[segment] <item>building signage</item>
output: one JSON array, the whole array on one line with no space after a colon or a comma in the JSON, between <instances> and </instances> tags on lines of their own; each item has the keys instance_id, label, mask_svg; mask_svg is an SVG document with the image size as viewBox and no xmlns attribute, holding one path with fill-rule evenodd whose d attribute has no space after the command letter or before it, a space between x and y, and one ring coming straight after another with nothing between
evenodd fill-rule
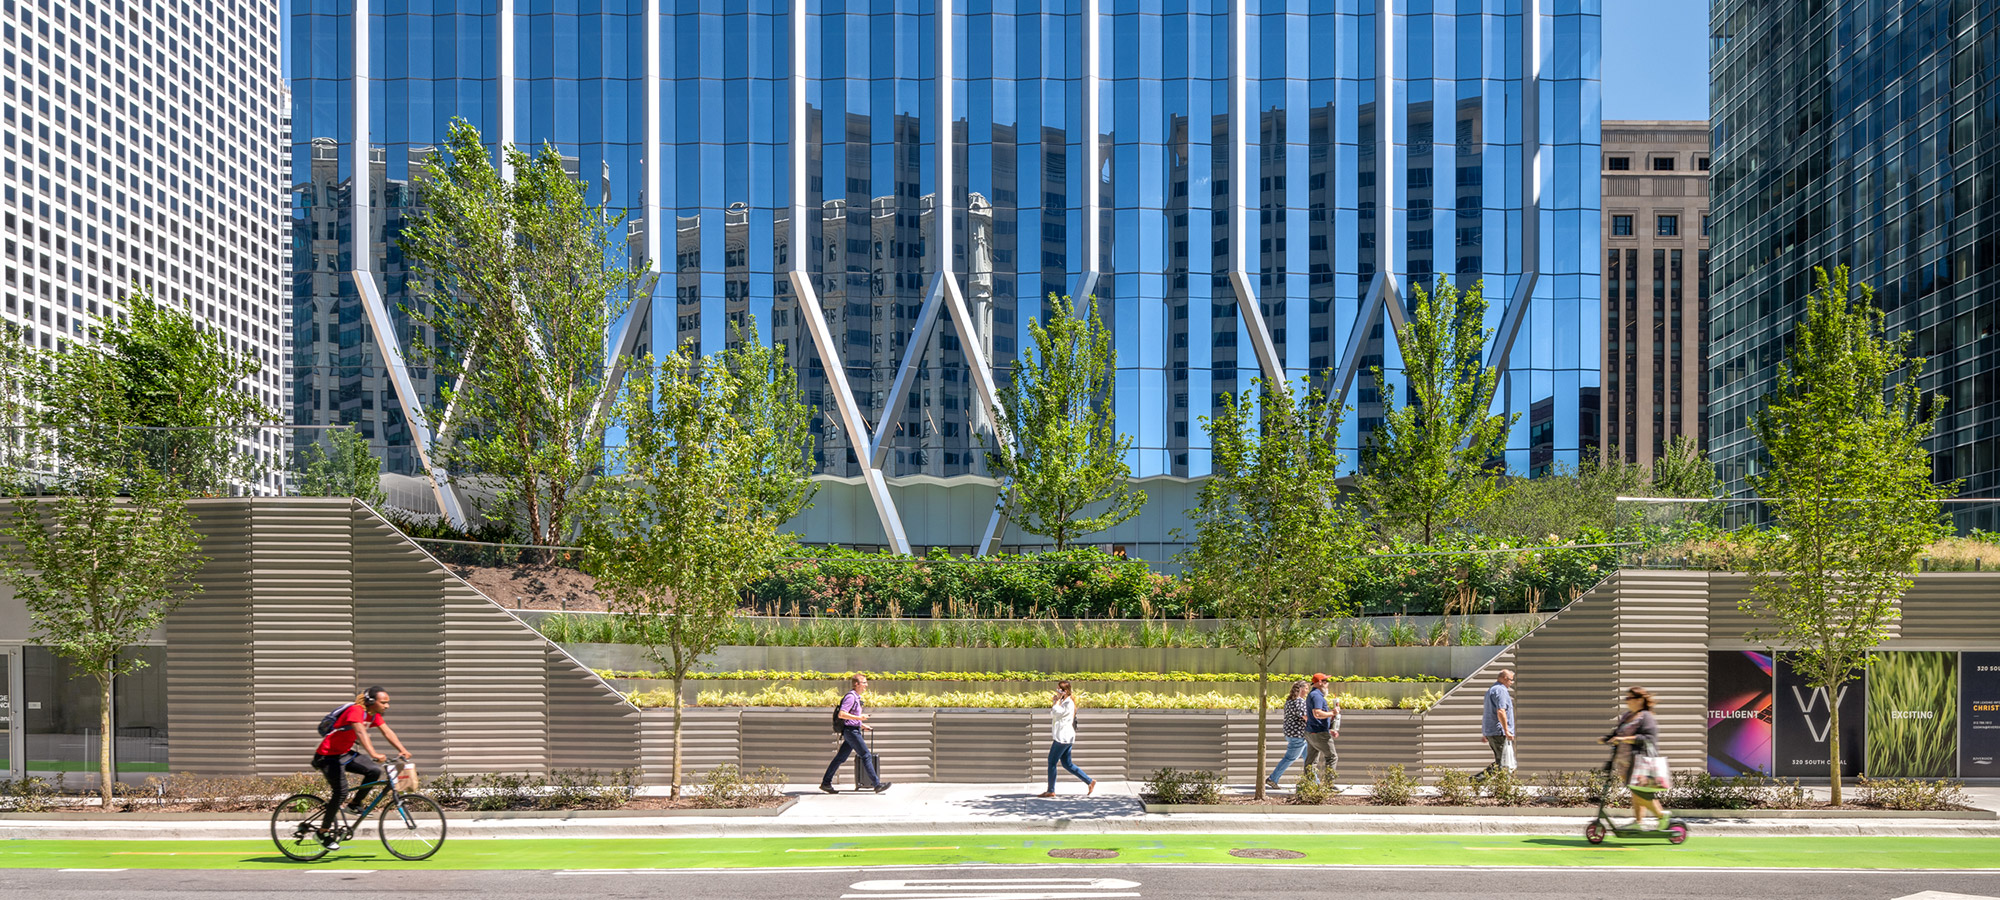
<instances>
[{"instance_id":1,"label":"building signage","mask_svg":"<svg viewBox=\"0 0 2000 900\"><path fill-rule=\"evenodd\" d=\"M1959 663L1955 652L1927 651L1894 651L1877 653L1870 667L1867 694L1868 775L1896 777L1951 777L1957 773Z\"/></svg>"},{"instance_id":2,"label":"building signage","mask_svg":"<svg viewBox=\"0 0 2000 900\"><path fill-rule=\"evenodd\" d=\"M1959 776L1965 778L2000 778L2000 652L1965 652L1960 655L1960 681Z\"/></svg>"},{"instance_id":3,"label":"building signage","mask_svg":"<svg viewBox=\"0 0 2000 900\"><path fill-rule=\"evenodd\" d=\"M1771 773L1772 759L1773 696L1774 676L1772 654L1756 651L1710 651L1706 731L1708 748L1707 767L1711 775L1728 776Z\"/></svg>"},{"instance_id":4,"label":"building signage","mask_svg":"<svg viewBox=\"0 0 2000 900\"><path fill-rule=\"evenodd\" d=\"M1833 703L1839 704L1841 760L1843 776L1854 776L1866 771L1866 670L1856 670L1852 678L1834 692L1809 686L1804 673L1793 668L1789 654L1779 652L1776 663L1774 718L1774 774L1781 777L1824 777L1828 772Z\"/></svg>"}]
</instances>

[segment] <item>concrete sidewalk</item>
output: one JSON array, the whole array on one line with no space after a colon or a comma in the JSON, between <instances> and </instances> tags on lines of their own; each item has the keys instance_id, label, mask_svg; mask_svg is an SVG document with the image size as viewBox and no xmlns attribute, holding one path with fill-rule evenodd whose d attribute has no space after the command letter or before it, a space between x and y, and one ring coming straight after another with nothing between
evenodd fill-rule
<instances>
[{"instance_id":1,"label":"concrete sidewalk","mask_svg":"<svg viewBox=\"0 0 2000 900\"><path fill-rule=\"evenodd\" d=\"M785 791L799 802L776 817L664 816L512 818L476 813L450 813L452 834L466 838L786 837L900 834L1168 833L1197 834L1327 833L1576 835L1589 820L1589 811L1549 814L1432 815L1353 812L1336 814L1272 812L1147 814L1136 796L1140 783L1103 781L1093 796L1084 796L1078 783L1065 782L1057 799L1039 799L1040 784L899 784L885 793L820 794L815 785L788 785ZM1823 819L1690 818L1695 835L1849 835L1929 837L2000 837L2000 821L1882 817ZM266 816L227 821L119 820L63 821L0 819L0 839L267 839L270 830ZM1989 809L2000 803L2000 788L1969 789L1976 805Z\"/></svg>"}]
</instances>

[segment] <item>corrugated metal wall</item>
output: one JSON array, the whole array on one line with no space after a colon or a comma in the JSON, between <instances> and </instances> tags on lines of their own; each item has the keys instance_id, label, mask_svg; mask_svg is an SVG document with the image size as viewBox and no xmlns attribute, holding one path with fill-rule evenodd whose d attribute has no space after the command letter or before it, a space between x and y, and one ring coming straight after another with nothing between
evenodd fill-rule
<instances>
[{"instance_id":1,"label":"corrugated metal wall","mask_svg":"<svg viewBox=\"0 0 2000 900\"><path fill-rule=\"evenodd\" d=\"M242 772L247 748L250 768L269 775L306 769L321 716L370 683L387 687L394 698L388 721L427 768L460 772L539 772L554 766L618 770L640 766L639 713L596 676L452 574L364 506L346 499L259 498L195 502L209 562L197 578L203 589L166 620L172 769L200 773Z\"/></svg>"}]
</instances>

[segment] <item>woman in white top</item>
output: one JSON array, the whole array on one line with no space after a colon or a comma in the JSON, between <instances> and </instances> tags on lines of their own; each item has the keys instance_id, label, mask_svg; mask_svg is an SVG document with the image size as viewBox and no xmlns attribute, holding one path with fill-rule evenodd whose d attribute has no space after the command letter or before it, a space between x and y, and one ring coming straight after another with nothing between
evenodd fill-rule
<instances>
[{"instance_id":1,"label":"woman in white top","mask_svg":"<svg viewBox=\"0 0 2000 900\"><path fill-rule=\"evenodd\" d=\"M1047 760L1047 790L1038 796L1045 798L1055 797L1056 772L1058 764L1087 784L1087 794L1094 792L1095 781L1073 763L1071 753L1075 738L1075 703L1070 681L1059 681L1052 703L1052 741Z\"/></svg>"}]
</instances>

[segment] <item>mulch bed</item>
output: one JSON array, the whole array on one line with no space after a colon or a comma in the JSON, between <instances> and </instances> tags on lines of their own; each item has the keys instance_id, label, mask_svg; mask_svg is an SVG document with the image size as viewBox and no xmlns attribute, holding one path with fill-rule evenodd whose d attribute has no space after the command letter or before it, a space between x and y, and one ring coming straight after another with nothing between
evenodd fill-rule
<instances>
[{"instance_id":1,"label":"mulch bed","mask_svg":"<svg viewBox=\"0 0 2000 900\"><path fill-rule=\"evenodd\" d=\"M132 802L114 801L111 812L135 813L235 812L268 814L278 799L273 798L248 798L201 802ZM494 810L482 809L478 811L521 810L538 810L555 811L609 809L634 810L668 810L710 808L774 808L785 804L790 798L782 796L759 802L748 802L727 807L704 807L693 797L676 798L644 796L635 798L619 806L595 805L548 808L524 803L511 805ZM100 813L103 809L96 804L54 803L32 811L47 813ZM471 811L471 806L462 803L439 803L446 811L461 812ZM5 813L19 810L0 810Z\"/></svg>"},{"instance_id":2,"label":"mulch bed","mask_svg":"<svg viewBox=\"0 0 2000 900\"><path fill-rule=\"evenodd\" d=\"M1405 807L1442 807L1463 808L1471 807L1564 810L1595 810L1596 803L1563 805L1541 802L1510 805L1503 805L1489 798L1480 798L1469 804L1448 803L1434 797L1417 797ZM1215 805L1272 806L1292 806L1309 805L1293 803L1290 793L1270 793L1260 801L1251 794L1232 794L1224 794ZM1889 807L1867 804L1849 800L1838 808L1825 801L1779 807L1746 807L1746 809L1825 810L1835 809L1858 810L1889 810ZM1366 796L1344 795L1330 799L1321 806L1378 807L1386 811L1404 807L1380 806ZM1957 805L1931 811L1968 811L1978 809L1970 806ZM1142 797L1143 802L1153 803L1158 801ZM1626 808L1622 803L1611 808Z\"/></svg>"}]
</instances>

